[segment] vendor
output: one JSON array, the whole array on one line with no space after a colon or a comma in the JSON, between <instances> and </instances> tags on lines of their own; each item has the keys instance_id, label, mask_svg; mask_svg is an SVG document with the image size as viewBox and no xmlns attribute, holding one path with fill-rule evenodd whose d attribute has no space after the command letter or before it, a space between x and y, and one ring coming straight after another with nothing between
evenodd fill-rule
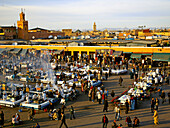
<instances>
[{"instance_id":1,"label":"vendor","mask_svg":"<svg viewBox=\"0 0 170 128\"><path fill-rule=\"evenodd\" d=\"M63 97L60 102L60 104L61 104L65 105L66 103L65 99Z\"/></svg>"},{"instance_id":2,"label":"vendor","mask_svg":"<svg viewBox=\"0 0 170 128\"><path fill-rule=\"evenodd\" d=\"M65 88L65 84L63 84L60 86L64 89Z\"/></svg>"},{"instance_id":3,"label":"vendor","mask_svg":"<svg viewBox=\"0 0 170 128\"><path fill-rule=\"evenodd\" d=\"M5 90L3 93L3 100L6 100L7 99L7 95Z\"/></svg>"},{"instance_id":4,"label":"vendor","mask_svg":"<svg viewBox=\"0 0 170 128\"><path fill-rule=\"evenodd\" d=\"M45 91L44 93L43 91L43 101L46 101L47 100L46 95Z\"/></svg>"},{"instance_id":5,"label":"vendor","mask_svg":"<svg viewBox=\"0 0 170 128\"><path fill-rule=\"evenodd\" d=\"M43 83L40 84L41 91L43 91Z\"/></svg>"},{"instance_id":6,"label":"vendor","mask_svg":"<svg viewBox=\"0 0 170 128\"><path fill-rule=\"evenodd\" d=\"M150 82L148 74L146 78L147 79L147 83L151 83Z\"/></svg>"},{"instance_id":7,"label":"vendor","mask_svg":"<svg viewBox=\"0 0 170 128\"><path fill-rule=\"evenodd\" d=\"M20 97L23 97L23 90L21 90L20 93Z\"/></svg>"},{"instance_id":8,"label":"vendor","mask_svg":"<svg viewBox=\"0 0 170 128\"><path fill-rule=\"evenodd\" d=\"M50 87L49 82L46 86L46 90L47 88L49 91Z\"/></svg>"},{"instance_id":9,"label":"vendor","mask_svg":"<svg viewBox=\"0 0 170 128\"><path fill-rule=\"evenodd\" d=\"M29 94L27 94L26 97L26 102L29 103L30 103Z\"/></svg>"},{"instance_id":10,"label":"vendor","mask_svg":"<svg viewBox=\"0 0 170 128\"><path fill-rule=\"evenodd\" d=\"M16 99L14 100L19 100L19 94L17 90L14 91L14 96Z\"/></svg>"},{"instance_id":11,"label":"vendor","mask_svg":"<svg viewBox=\"0 0 170 128\"><path fill-rule=\"evenodd\" d=\"M159 74L159 68L156 69L156 74Z\"/></svg>"},{"instance_id":12,"label":"vendor","mask_svg":"<svg viewBox=\"0 0 170 128\"><path fill-rule=\"evenodd\" d=\"M16 90L15 89L14 94L17 98L18 94L18 91Z\"/></svg>"},{"instance_id":13,"label":"vendor","mask_svg":"<svg viewBox=\"0 0 170 128\"><path fill-rule=\"evenodd\" d=\"M39 102L40 100L41 102L42 98L40 94L39 93L37 97Z\"/></svg>"},{"instance_id":14,"label":"vendor","mask_svg":"<svg viewBox=\"0 0 170 128\"><path fill-rule=\"evenodd\" d=\"M19 124L20 122L20 115L17 113L16 112L15 118L16 124Z\"/></svg>"},{"instance_id":15,"label":"vendor","mask_svg":"<svg viewBox=\"0 0 170 128\"><path fill-rule=\"evenodd\" d=\"M37 88L41 88L40 87L38 84L37 82L35 87L37 91Z\"/></svg>"},{"instance_id":16,"label":"vendor","mask_svg":"<svg viewBox=\"0 0 170 128\"><path fill-rule=\"evenodd\" d=\"M14 96L14 90L12 90L12 96Z\"/></svg>"},{"instance_id":17,"label":"vendor","mask_svg":"<svg viewBox=\"0 0 170 128\"><path fill-rule=\"evenodd\" d=\"M12 125L15 126L16 122L15 114L14 116L13 114L12 121Z\"/></svg>"},{"instance_id":18,"label":"vendor","mask_svg":"<svg viewBox=\"0 0 170 128\"><path fill-rule=\"evenodd\" d=\"M72 91L72 87L69 87L68 91L69 90L70 93Z\"/></svg>"},{"instance_id":19,"label":"vendor","mask_svg":"<svg viewBox=\"0 0 170 128\"><path fill-rule=\"evenodd\" d=\"M35 93L32 98L34 100L38 99L37 98L37 95Z\"/></svg>"},{"instance_id":20,"label":"vendor","mask_svg":"<svg viewBox=\"0 0 170 128\"><path fill-rule=\"evenodd\" d=\"M31 87L33 86L29 85L29 89L33 88Z\"/></svg>"}]
</instances>

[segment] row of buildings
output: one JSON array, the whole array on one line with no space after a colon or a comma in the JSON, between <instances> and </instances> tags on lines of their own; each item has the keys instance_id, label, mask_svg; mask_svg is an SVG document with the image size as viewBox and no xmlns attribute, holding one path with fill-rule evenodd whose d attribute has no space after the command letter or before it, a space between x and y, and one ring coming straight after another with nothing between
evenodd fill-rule
<instances>
[{"instance_id":1,"label":"row of buildings","mask_svg":"<svg viewBox=\"0 0 170 128\"><path fill-rule=\"evenodd\" d=\"M29 21L25 20L25 14L22 10L21 12L20 15L20 19L21 20L17 21L17 28L14 24L14 26L0 26L0 39L2 40L6 39L4 40L13 39L18 39L29 40L37 38L49 38L49 36L61 36L61 37L65 36L65 33L64 32L48 30L40 28L34 28L29 30L28 27L28 22Z\"/></svg>"},{"instance_id":2,"label":"row of buildings","mask_svg":"<svg viewBox=\"0 0 170 128\"><path fill-rule=\"evenodd\" d=\"M82 42L89 42L89 39L94 41L90 41L92 43L96 42L100 45L110 45L110 42L124 42L120 44L123 44L130 41L133 42L137 40L141 40L158 41L168 46L169 45L170 29L158 29L152 30L148 29L144 29L124 30L120 31L116 30L117 31L111 30L107 30L107 29L103 31L97 30L96 23L94 22L92 31L83 31L77 30L73 32L73 30L71 29L62 29L62 31L49 30L37 27L38 28L28 29L28 22L25 18L25 14L22 10L20 14L20 19L21 20L17 21L17 26L0 26L0 39L3 40L21 39L26 40L48 39L58 39L62 40L57 42L62 42L63 44L63 39L67 39L64 43L68 43L72 40L87 40ZM121 40L125 40L126 41L121 41ZM44 42L48 42L50 41L46 41ZM94 40L98 40L96 41L95 42Z\"/></svg>"}]
</instances>

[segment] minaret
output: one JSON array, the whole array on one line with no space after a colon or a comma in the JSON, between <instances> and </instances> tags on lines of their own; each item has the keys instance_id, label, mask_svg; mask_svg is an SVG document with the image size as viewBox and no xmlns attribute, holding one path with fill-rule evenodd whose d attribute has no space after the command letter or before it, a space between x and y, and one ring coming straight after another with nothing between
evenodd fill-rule
<instances>
[{"instance_id":1,"label":"minaret","mask_svg":"<svg viewBox=\"0 0 170 128\"><path fill-rule=\"evenodd\" d=\"M94 21L93 27L93 31L96 31L96 23Z\"/></svg>"},{"instance_id":2,"label":"minaret","mask_svg":"<svg viewBox=\"0 0 170 128\"><path fill-rule=\"evenodd\" d=\"M24 14L23 9L21 9L20 17L20 21L17 21L18 33L18 38L21 39L28 40L28 21L25 21L25 12Z\"/></svg>"}]
</instances>

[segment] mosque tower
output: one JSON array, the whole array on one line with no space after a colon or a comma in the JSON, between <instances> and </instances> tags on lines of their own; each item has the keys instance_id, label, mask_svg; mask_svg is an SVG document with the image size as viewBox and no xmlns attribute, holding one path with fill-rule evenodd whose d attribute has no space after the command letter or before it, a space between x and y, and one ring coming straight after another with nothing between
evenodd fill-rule
<instances>
[{"instance_id":1,"label":"mosque tower","mask_svg":"<svg viewBox=\"0 0 170 128\"><path fill-rule=\"evenodd\" d=\"M28 40L28 21L25 20L25 12L24 14L23 9L21 9L20 17L20 21L17 21L18 33L18 39L21 39Z\"/></svg>"},{"instance_id":2,"label":"mosque tower","mask_svg":"<svg viewBox=\"0 0 170 128\"><path fill-rule=\"evenodd\" d=\"M94 21L93 27L93 31L96 31L96 23Z\"/></svg>"}]
</instances>

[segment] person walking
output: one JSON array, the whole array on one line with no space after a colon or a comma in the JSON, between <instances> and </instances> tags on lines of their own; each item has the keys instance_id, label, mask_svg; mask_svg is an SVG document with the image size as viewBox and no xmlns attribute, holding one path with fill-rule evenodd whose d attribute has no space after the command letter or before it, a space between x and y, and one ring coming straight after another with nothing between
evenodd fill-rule
<instances>
[{"instance_id":1,"label":"person walking","mask_svg":"<svg viewBox=\"0 0 170 128\"><path fill-rule=\"evenodd\" d=\"M89 101L91 101L92 93L92 89L90 89L89 91L88 98L89 96Z\"/></svg>"},{"instance_id":2,"label":"person walking","mask_svg":"<svg viewBox=\"0 0 170 128\"><path fill-rule=\"evenodd\" d=\"M170 103L170 90L168 93L169 105Z\"/></svg>"},{"instance_id":3,"label":"person walking","mask_svg":"<svg viewBox=\"0 0 170 128\"><path fill-rule=\"evenodd\" d=\"M105 95L103 91L102 98L102 104L104 104L105 99Z\"/></svg>"},{"instance_id":4,"label":"person walking","mask_svg":"<svg viewBox=\"0 0 170 128\"><path fill-rule=\"evenodd\" d=\"M136 117L134 117L133 124L133 128L136 127L138 127L140 122L138 118Z\"/></svg>"},{"instance_id":5,"label":"person walking","mask_svg":"<svg viewBox=\"0 0 170 128\"><path fill-rule=\"evenodd\" d=\"M118 106L116 105L114 109L115 113L115 120L117 120L118 116Z\"/></svg>"},{"instance_id":6,"label":"person walking","mask_svg":"<svg viewBox=\"0 0 170 128\"><path fill-rule=\"evenodd\" d=\"M162 101L162 105L165 101L165 92L163 90L161 95Z\"/></svg>"},{"instance_id":7,"label":"person walking","mask_svg":"<svg viewBox=\"0 0 170 128\"><path fill-rule=\"evenodd\" d=\"M64 105L62 105L61 109L61 113L63 113L64 115L65 109L66 108L68 108Z\"/></svg>"},{"instance_id":8,"label":"person walking","mask_svg":"<svg viewBox=\"0 0 170 128\"><path fill-rule=\"evenodd\" d=\"M74 114L75 112L73 106L71 106L70 111L70 120L72 120L72 116L75 120L75 115Z\"/></svg>"},{"instance_id":9,"label":"person walking","mask_svg":"<svg viewBox=\"0 0 170 128\"><path fill-rule=\"evenodd\" d=\"M111 93L112 99L115 95L114 90L113 89Z\"/></svg>"},{"instance_id":10,"label":"person walking","mask_svg":"<svg viewBox=\"0 0 170 128\"><path fill-rule=\"evenodd\" d=\"M106 71L105 75L107 81L108 78L108 73Z\"/></svg>"},{"instance_id":11,"label":"person walking","mask_svg":"<svg viewBox=\"0 0 170 128\"><path fill-rule=\"evenodd\" d=\"M107 128L108 120L107 116L106 115L105 113L102 119L103 127L103 128Z\"/></svg>"},{"instance_id":12,"label":"person walking","mask_svg":"<svg viewBox=\"0 0 170 128\"><path fill-rule=\"evenodd\" d=\"M127 116L126 119L126 123L128 127L131 127L132 121L130 117L131 116Z\"/></svg>"},{"instance_id":13,"label":"person walking","mask_svg":"<svg viewBox=\"0 0 170 128\"><path fill-rule=\"evenodd\" d=\"M120 75L119 82L120 86L122 86L123 79Z\"/></svg>"},{"instance_id":14,"label":"person walking","mask_svg":"<svg viewBox=\"0 0 170 128\"><path fill-rule=\"evenodd\" d=\"M123 118L120 116L120 107L118 106L117 110L118 112L117 121L120 121L118 120Z\"/></svg>"},{"instance_id":15,"label":"person walking","mask_svg":"<svg viewBox=\"0 0 170 128\"><path fill-rule=\"evenodd\" d=\"M59 108L57 112L58 114L58 120L61 120L61 108Z\"/></svg>"},{"instance_id":16,"label":"person walking","mask_svg":"<svg viewBox=\"0 0 170 128\"><path fill-rule=\"evenodd\" d=\"M92 89L92 98L91 98L93 103L94 103L95 97L95 93Z\"/></svg>"},{"instance_id":17,"label":"person walking","mask_svg":"<svg viewBox=\"0 0 170 128\"><path fill-rule=\"evenodd\" d=\"M4 115L3 111L1 111L0 116L0 126L3 127L4 125Z\"/></svg>"},{"instance_id":18,"label":"person walking","mask_svg":"<svg viewBox=\"0 0 170 128\"><path fill-rule=\"evenodd\" d=\"M129 105L128 98L125 103L126 111L125 109L125 114L128 114L129 109Z\"/></svg>"},{"instance_id":19,"label":"person walking","mask_svg":"<svg viewBox=\"0 0 170 128\"><path fill-rule=\"evenodd\" d=\"M59 128L61 128L63 124L64 124L66 128L68 128L67 124L66 123L65 114L63 113L61 113L61 123Z\"/></svg>"},{"instance_id":20,"label":"person walking","mask_svg":"<svg viewBox=\"0 0 170 128\"><path fill-rule=\"evenodd\" d=\"M158 112L159 99L157 97L155 100L155 108Z\"/></svg>"},{"instance_id":21,"label":"person walking","mask_svg":"<svg viewBox=\"0 0 170 128\"><path fill-rule=\"evenodd\" d=\"M31 110L30 108L28 112L29 114L29 120L35 121L34 120L35 111L34 113L34 108L33 106Z\"/></svg>"},{"instance_id":22,"label":"person walking","mask_svg":"<svg viewBox=\"0 0 170 128\"><path fill-rule=\"evenodd\" d=\"M137 81L138 77L138 71L139 70L135 69L135 81Z\"/></svg>"},{"instance_id":23,"label":"person walking","mask_svg":"<svg viewBox=\"0 0 170 128\"><path fill-rule=\"evenodd\" d=\"M104 92L106 99L108 97L109 93L107 89L106 88Z\"/></svg>"},{"instance_id":24,"label":"person walking","mask_svg":"<svg viewBox=\"0 0 170 128\"><path fill-rule=\"evenodd\" d=\"M32 127L34 128L40 128L40 126L38 122L37 122L35 126Z\"/></svg>"},{"instance_id":25,"label":"person walking","mask_svg":"<svg viewBox=\"0 0 170 128\"><path fill-rule=\"evenodd\" d=\"M98 101L100 105L101 103L101 101L102 97L100 91L98 94Z\"/></svg>"},{"instance_id":26,"label":"person walking","mask_svg":"<svg viewBox=\"0 0 170 128\"><path fill-rule=\"evenodd\" d=\"M154 108L155 104L155 102L154 98L152 98L151 103L151 112L153 113Z\"/></svg>"},{"instance_id":27,"label":"person walking","mask_svg":"<svg viewBox=\"0 0 170 128\"><path fill-rule=\"evenodd\" d=\"M153 116L154 120L154 124L156 125L160 124L158 122L158 113L156 109L154 109L154 115Z\"/></svg>"},{"instance_id":28,"label":"person walking","mask_svg":"<svg viewBox=\"0 0 170 128\"><path fill-rule=\"evenodd\" d=\"M114 120L112 124L112 128L117 128L119 126L116 124L116 120Z\"/></svg>"},{"instance_id":29,"label":"person walking","mask_svg":"<svg viewBox=\"0 0 170 128\"><path fill-rule=\"evenodd\" d=\"M49 110L52 110L53 112L54 106L54 105L49 99Z\"/></svg>"},{"instance_id":30,"label":"person walking","mask_svg":"<svg viewBox=\"0 0 170 128\"><path fill-rule=\"evenodd\" d=\"M105 99L104 104L103 113L104 111L108 112L108 103L107 99Z\"/></svg>"},{"instance_id":31,"label":"person walking","mask_svg":"<svg viewBox=\"0 0 170 128\"><path fill-rule=\"evenodd\" d=\"M133 75L134 76L132 71L130 69L130 79L133 79Z\"/></svg>"},{"instance_id":32,"label":"person walking","mask_svg":"<svg viewBox=\"0 0 170 128\"><path fill-rule=\"evenodd\" d=\"M161 97L162 91L162 87L159 87L158 91L159 93L159 97Z\"/></svg>"}]
</instances>

